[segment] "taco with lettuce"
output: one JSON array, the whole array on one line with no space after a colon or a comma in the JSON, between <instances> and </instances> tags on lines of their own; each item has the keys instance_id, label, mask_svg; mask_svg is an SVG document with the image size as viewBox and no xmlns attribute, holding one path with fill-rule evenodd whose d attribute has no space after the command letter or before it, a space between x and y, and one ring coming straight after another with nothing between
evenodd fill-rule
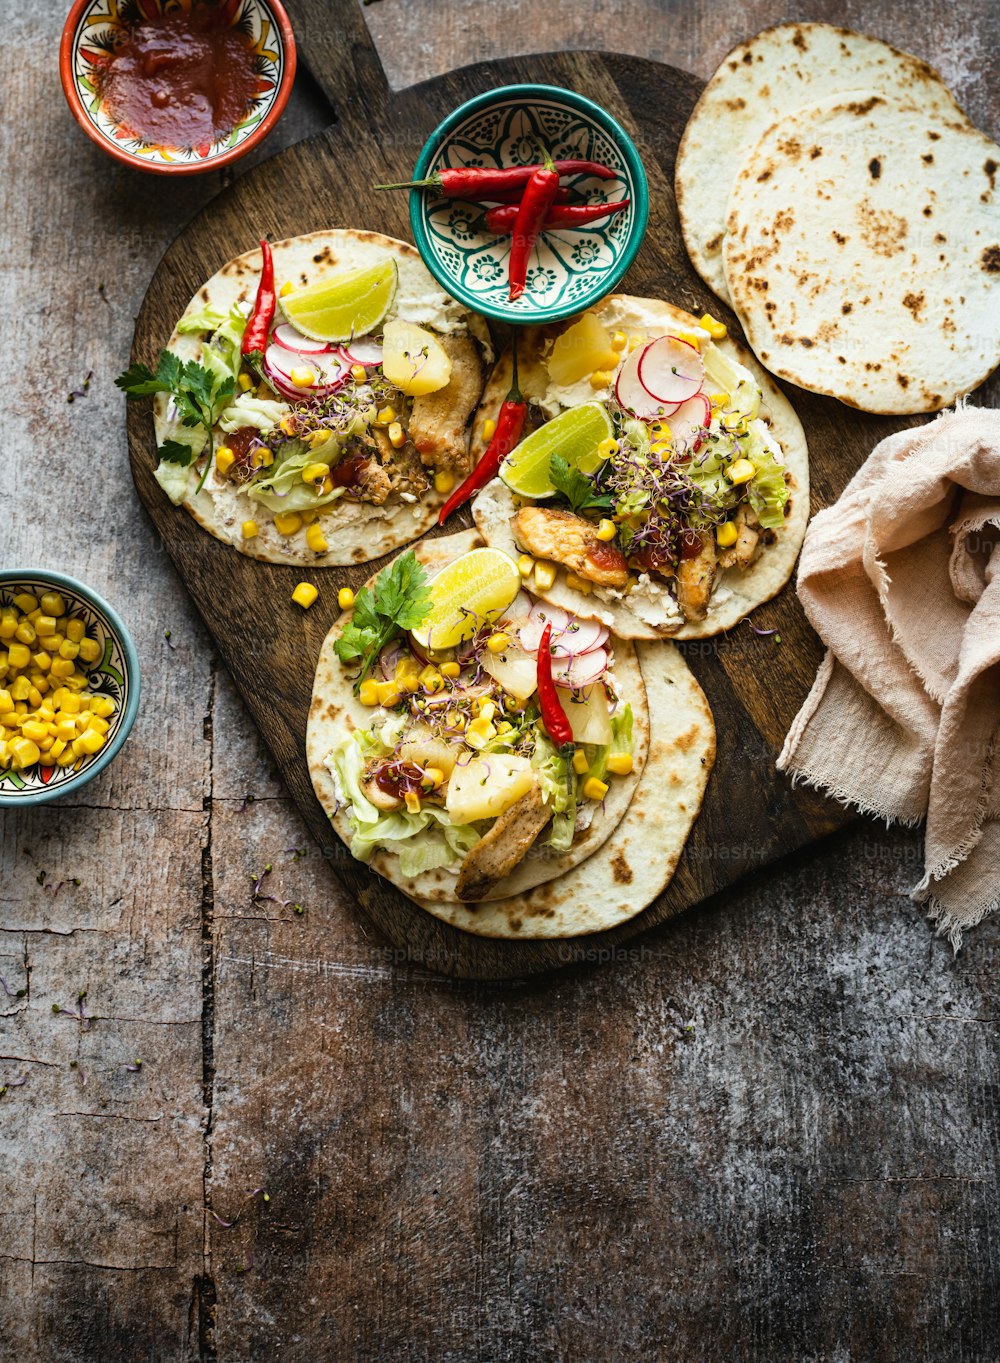
<instances>
[{"instance_id":1,"label":"taco with lettuce","mask_svg":"<svg viewBox=\"0 0 1000 1363\"><path fill-rule=\"evenodd\" d=\"M803 429L788 401L748 353L725 336L725 328L707 316L700 320L662 301L615 294L565 327L527 331L519 345L520 378L533 425L472 506L477 525L489 544L534 561L533 585L544 599L582 617L599 619L625 639L704 638L729 628L779 591L791 576L808 521L808 455ZM504 355L489 380L474 430L494 416L510 379L510 355Z\"/></svg>"},{"instance_id":2,"label":"taco with lettuce","mask_svg":"<svg viewBox=\"0 0 1000 1363\"><path fill-rule=\"evenodd\" d=\"M272 562L320 566L368 561L414 539L431 526L447 493L470 469L468 422L480 398L489 337L484 324L438 288L411 245L374 232L337 228L273 244L273 315L252 355L245 354L244 335L254 323L264 262L262 250L250 251L224 264L190 302L169 340L167 359L149 380L132 370L119 381L130 397L156 390L154 420L159 456L156 478L173 503L184 506L207 531L247 555ZM208 403L210 420L198 420Z\"/></svg>"},{"instance_id":3,"label":"taco with lettuce","mask_svg":"<svg viewBox=\"0 0 1000 1363\"><path fill-rule=\"evenodd\" d=\"M435 916L478 935L501 937L560 937L601 930L639 913L668 882L698 810L714 757L714 727L704 696L679 654L668 645L636 646L613 635L606 626L548 605L522 587L516 564L472 531L423 542L394 561L363 589L322 645L306 736L310 772L318 796L348 849ZM558 746L548 729L539 696L539 653L549 624L552 678L574 742ZM647 681L641 649L656 655Z\"/></svg>"}]
</instances>

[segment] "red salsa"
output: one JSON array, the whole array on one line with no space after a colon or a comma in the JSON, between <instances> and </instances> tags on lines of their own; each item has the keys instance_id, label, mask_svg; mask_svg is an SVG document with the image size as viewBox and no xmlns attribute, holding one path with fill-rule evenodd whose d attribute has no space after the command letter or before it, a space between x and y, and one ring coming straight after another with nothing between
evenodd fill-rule
<instances>
[{"instance_id":1,"label":"red salsa","mask_svg":"<svg viewBox=\"0 0 1000 1363\"><path fill-rule=\"evenodd\" d=\"M126 31L106 62L96 71L99 93L110 114L137 138L157 146L196 147L212 143L233 130L247 114L256 91L255 53L244 31L233 25L227 11L232 7L201 3L186 11L174 11L144 19Z\"/></svg>"}]
</instances>

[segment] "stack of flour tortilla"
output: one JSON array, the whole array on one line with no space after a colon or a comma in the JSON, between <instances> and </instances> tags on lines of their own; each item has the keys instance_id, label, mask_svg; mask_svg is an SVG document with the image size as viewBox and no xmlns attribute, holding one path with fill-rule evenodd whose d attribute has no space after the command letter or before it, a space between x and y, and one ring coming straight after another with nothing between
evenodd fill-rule
<instances>
[{"instance_id":1,"label":"stack of flour tortilla","mask_svg":"<svg viewBox=\"0 0 1000 1363\"><path fill-rule=\"evenodd\" d=\"M867 411L898 414L937 411L980 384L1000 362L1000 209L996 196L1000 148L973 127L933 68L877 39L819 23L794 23L766 30L732 50L707 85L687 126L676 163L676 192L683 232L692 263L716 294L736 310L752 348L765 367L781 378Z\"/></svg>"}]
</instances>

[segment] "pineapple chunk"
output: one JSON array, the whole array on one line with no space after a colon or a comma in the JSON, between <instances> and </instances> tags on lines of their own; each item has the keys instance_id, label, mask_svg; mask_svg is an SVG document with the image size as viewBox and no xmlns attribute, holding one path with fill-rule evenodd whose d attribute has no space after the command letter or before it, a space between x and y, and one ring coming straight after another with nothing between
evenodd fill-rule
<instances>
[{"instance_id":1,"label":"pineapple chunk","mask_svg":"<svg viewBox=\"0 0 1000 1363\"><path fill-rule=\"evenodd\" d=\"M591 312L586 312L555 340L547 365L550 379L559 386L573 385L594 372L603 370L616 367L620 357L611 347L611 335Z\"/></svg>"},{"instance_id":2,"label":"pineapple chunk","mask_svg":"<svg viewBox=\"0 0 1000 1363\"><path fill-rule=\"evenodd\" d=\"M414 324L400 320L393 320L385 325L383 336L383 374L387 381L409 396L423 396L444 388L451 379L451 360L438 340L431 332Z\"/></svg>"},{"instance_id":3,"label":"pineapple chunk","mask_svg":"<svg viewBox=\"0 0 1000 1363\"><path fill-rule=\"evenodd\" d=\"M452 772L447 788L446 809L454 823L461 824L497 817L529 791L536 779L529 760L524 757L505 754L490 754L488 758L470 760L465 766L456 766Z\"/></svg>"}]
</instances>

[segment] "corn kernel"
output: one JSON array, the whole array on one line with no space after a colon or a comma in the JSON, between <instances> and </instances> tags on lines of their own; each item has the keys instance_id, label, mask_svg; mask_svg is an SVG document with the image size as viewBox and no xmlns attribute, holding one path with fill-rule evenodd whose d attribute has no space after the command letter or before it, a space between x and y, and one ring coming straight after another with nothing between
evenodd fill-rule
<instances>
[{"instance_id":1,"label":"corn kernel","mask_svg":"<svg viewBox=\"0 0 1000 1363\"><path fill-rule=\"evenodd\" d=\"M611 376L606 370L595 370L590 375L589 381L592 388L599 390L609 386L611 382Z\"/></svg>"},{"instance_id":2,"label":"corn kernel","mask_svg":"<svg viewBox=\"0 0 1000 1363\"><path fill-rule=\"evenodd\" d=\"M622 331L616 331L613 335L611 341L611 345L614 350L619 352L625 348L627 344L627 336Z\"/></svg>"},{"instance_id":3,"label":"corn kernel","mask_svg":"<svg viewBox=\"0 0 1000 1363\"><path fill-rule=\"evenodd\" d=\"M728 330L725 324L724 324L709 314L704 313L699 320L699 325L703 330L707 331L710 337L714 340L724 339L728 334Z\"/></svg>"},{"instance_id":4,"label":"corn kernel","mask_svg":"<svg viewBox=\"0 0 1000 1363\"><path fill-rule=\"evenodd\" d=\"M89 723L89 729L100 734L106 735L110 727L108 721L97 716L91 715Z\"/></svg>"},{"instance_id":5,"label":"corn kernel","mask_svg":"<svg viewBox=\"0 0 1000 1363\"><path fill-rule=\"evenodd\" d=\"M687 343L696 349L700 349L702 343L704 338L699 332L679 331L676 333L677 338Z\"/></svg>"},{"instance_id":6,"label":"corn kernel","mask_svg":"<svg viewBox=\"0 0 1000 1363\"><path fill-rule=\"evenodd\" d=\"M414 791L406 791L404 794L404 801L407 811L413 813L420 813L421 803L419 794Z\"/></svg>"},{"instance_id":7,"label":"corn kernel","mask_svg":"<svg viewBox=\"0 0 1000 1363\"><path fill-rule=\"evenodd\" d=\"M567 572L566 577L566 585L571 589L580 592L585 595L589 595L593 590L594 584L574 573Z\"/></svg>"},{"instance_id":8,"label":"corn kernel","mask_svg":"<svg viewBox=\"0 0 1000 1363\"><path fill-rule=\"evenodd\" d=\"M49 736L48 729L46 724L36 719L29 719L22 722L20 729L22 736L40 744Z\"/></svg>"},{"instance_id":9,"label":"corn kernel","mask_svg":"<svg viewBox=\"0 0 1000 1363\"><path fill-rule=\"evenodd\" d=\"M479 717L471 721L466 727L465 740L468 745L476 749L481 749L495 736L496 732L494 725L488 720L483 717Z\"/></svg>"},{"instance_id":10,"label":"corn kernel","mask_svg":"<svg viewBox=\"0 0 1000 1363\"><path fill-rule=\"evenodd\" d=\"M59 707L62 712L68 715L79 713L81 709L81 701L78 695L68 691L61 700Z\"/></svg>"},{"instance_id":11,"label":"corn kernel","mask_svg":"<svg viewBox=\"0 0 1000 1363\"><path fill-rule=\"evenodd\" d=\"M0 614L0 639L7 640L13 638L18 622L18 617L17 612L10 608L4 608Z\"/></svg>"},{"instance_id":12,"label":"corn kernel","mask_svg":"<svg viewBox=\"0 0 1000 1363\"><path fill-rule=\"evenodd\" d=\"M717 392L709 395L710 404L713 408L720 409L725 408L729 401L729 394L725 392Z\"/></svg>"},{"instance_id":13,"label":"corn kernel","mask_svg":"<svg viewBox=\"0 0 1000 1363\"><path fill-rule=\"evenodd\" d=\"M435 665L428 663L419 674L419 682L424 689L432 694L441 691L444 686L444 680L439 670Z\"/></svg>"},{"instance_id":14,"label":"corn kernel","mask_svg":"<svg viewBox=\"0 0 1000 1363\"><path fill-rule=\"evenodd\" d=\"M27 700L27 704L33 709L37 709L42 703L42 693L36 685L32 684L29 688Z\"/></svg>"},{"instance_id":15,"label":"corn kernel","mask_svg":"<svg viewBox=\"0 0 1000 1363\"><path fill-rule=\"evenodd\" d=\"M70 619L65 626L66 637L74 642L80 643L85 635L85 624L83 620L77 619Z\"/></svg>"},{"instance_id":16,"label":"corn kernel","mask_svg":"<svg viewBox=\"0 0 1000 1363\"><path fill-rule=\"evenodd\" d=\"M48 671L52 664L52 658L46 651L40 651L32 654L32 659L36 667L42 672Z\"/></svg>"},{"instance_id":17,"label":"corn kernel","mask_svg":"<svg viewBox=\"0 0 1000 1363\"><path fill-rule=\"evenodd\" d=\"M379 705L390 708L398 703L401 698L401 692L397 682L393 681L376 682Z\"/></svg>"},{"instance_id":18,"label":"corn kernel","mask_svg":"<svg viewBox=\"0 0 1000 1363\"><path fill-rule=\"evenodd\" d=\"M38 598L27 592L14 595L13 599L13 603L23 614L27 614L37 609L39 605Z\"/></svg>"},{"instance_id":19,"label":"corn kernel","mask_svg":"<svg viewBox=\"0 0 1000 1363\"><path fill-rule=\"evenodd\" d=\"M107 718L114 714L116 709L115 703L110 697L102 696L95 696L90 703L91 713L103 718Z\"/></svg>"},{"instance_id":20,"label":"corn kernel","mask_svg":"<svg viewBox=\"0 0 1000 1363\"><path fill-rule=\"evenodd\" d=\"M59 758L66 749L67 745L66 741L60 738L55 738L52 743L48 753L52 763L57 762Z\"/></svg>"},{"instance_id":21,"label":"corn kernel","mask_svg":"<svg viewBox=\"0 0 1000 1363\"><path fill-rule=\"evenodd\" d=\"M721 548L727 548L736 543L738 536L738 532L735 524L731 521L726 521L717 528L716 533L716 543Z\"/></svg>"},{"instance_id":22,"label":"corn kernel","mask_svg":"<svg viewBox=\"0 0 1000 1363\"><path fill-rule=\"evenodd\" d=\"M306 532L306 542L308 547L313 551L317 553L323 553L328 550L329 545L320 525L316 524L310 524Z\"/></svg>"},{"instance_id":23,"label":"corn kernel","mask_svg":"<svg viewBox=\"0 0 1000 1363\"><path fill-rule=\"evenodd\" d=\"M302 528L302 518L296 511L287 513L276 513L274 517L275 527L281 535L290 535Z\"/></svg>"},{"instance_id":24,"label":"corn kernel","mask_svg":"<svg viewBox=\"0 0 1000 1363\"><path fill-rule=\"evenodd\" d=\"M510 642L509 634L503 632L499 632L490 636L487 642L487 649L494 654L500 654L507 648Z\"/></svg>"},{"instance_id":25,"label":"corn kernel","mask_svg":"<svg viewBox=\"0 0 1000 1363\"><path fill-rule=\"evenodd\" d=\"M517 564L519 573L522 578L526 578L530 576L536 566L533 558L526 554L521 554Z\"/></svg>"},{"instance_id":26,"label":"corn kernel","mask_svg":"<svg viewBox=\"0 0 1000 1363\"><path fill-rule=\"evenodd\" d=\"M353 591L350 587L342 587L338 593L338 604L341 610L348 610L355 604L355 595Z\"/></svg>"},{"instance_id":27,"label":"corn kernel","mask_svg":"<svg viewBox=\"0 0 1000 1363\"><path fill-rule=\"evenodd\" d=\"M752 462L747 459L741 458L734 462L727 471L727 476L732 484L744 484L750 481L756 473L756 469Z\"/></svg>"},{"instance_id":28,"label":"corn kernel","mask_svg":"<svg viewBox=\"0 0 1000 1363\"><path fill-rule=\"evenodd\" d=\"M623 776L631 773L633 769L633 759L631 754L627 753L620 753L616 754L612 754L607 758L606 767L608 771L614 774Z\"/></svg>"},{"instance_id":29,"label":"corn kernel","mask_svg":"<svg viewBox=\"0 0 1000 1363\"><path fill-rule=\"evenodd\" d=\"M581 749L577 749L574 753L572 761L573 770L578 774L583 775L589 771L589 763L585 752Z\"/></svg>"},{"instance_id":30,"label":"corn kernel","mask_svg":"<svg viewBox=\"0 0 1000 1363\"><path fill-rule=\"evenodd\" d=\"M35 617L34 625L36 633L39 637L43 636L51 636L56 629L57 622L55 617L50 614L40 614Z\"/></svg>"},{"instance_id":31,"label":"corn kernel","mask_svg":"<svg viewBox=\"0 0 1000 1363\"><path fill-rule=\"evenodd\" d=\"M496 423L493 419L488 419L483 422L481 430L482 438L487 441L491 440L496 431Z\"/></svg>"},{"instance_id":32,"label":"corn kernel","mask_svg":"<svg viewBox=\"0 0 1000 1363\"><path fill-rule=\"evenodd\" d=\"M596 777L591 776L584 782L583 789L583 794L585 798L596 801L603 800L609 789L608 785Z\"/></svg>"},{"instance_id":33,"label":"corn kernel","mask_svg":"<svg viewBox=\"0 0 1000 1363\"><path fill-rule=\"evenodd\" d=\"M9 741L8 750L12 759L12 765L17 769L23 770L38 762L40 755L40 751L36 743L29 738L17 737Z\"/></svg>"},{"instance_id":34,"label":"corn kernel","mask_svg":"<svg viewBox=\"0 0 1000 1363\"><path fill-rule=\"evenodd\" d=\"M291 280L286 280L282 285L279 291L279 297L285 297L294 291L294 285Z\"/></svg>"},{"instance_id":35,"label":"corn kernel","mask_svg":"<svg viewBox=\"0 0 1000 1363\"><path fill-rule=\"evenodd\" d=\"M73 676L76 670L75 664L72 659L57 658L52 661L50 671L52 676L63 679L67 679Z\"/></svg>"},{"instance_id":36,"label":"corn kernel","mask_svg":"<svg viewBox=\"0 0 1000 1363\"><path fill-rule=\"evenodd\" d=\"M99 751L105 744L106 740L105 736L94 728L88 728L84 734L72 744L74 748L80 747L80 755L92 755Z\"/></svg>"},{"instance_id":37,"label":"corn kernel","mask_svg":"<svg viewBox=\"0 0 1000 1363\"><path fill-rule=\"evenodd\" d=\"M318 596L318 590L313 584L306 582L301 582L296 585L290 598L304 609L308 609L314 603Z\"/></svg>"},{"instance_id":38,"label":"corn kernel","mask_svg":"<svg viewBox=\"0 0 1000 1363\"><path fill-rule=\"evenodd\" d=\"M57 646L59 656L64 659L74 661L79 654L79 645L68 639L63 639Z\"/></svg>"},{"instance_id":39,"label":"corn kernel","mask_svg":"<svg viewBox=\"0 0 1000 1363\"><path fill-rule=\"evenodd\" d=\"M58 767L66 767L72 765L77 759L77 755L74 751L72 745L67 745L63 752L58 757L56 763Z\"/></svg>"},{"instance_id":40,"label":"corn kernel","mask_svg":"<svg viewBox=\"0 0 1000 1363\"><path fill-rule=\"evenodd\" d=\"M247 392L254 387L254 381L250 375L245 372L241 372L238 377L238 381L241 391Z\"/></svg>"},{"instance_id":41,"label":"corn kernel","mask_svg":"<svg viewBox=\"0 0 1000 1363\"><path fill-rule=\"evenodd\" d=\"M487 700L480 703L478 717L488 723L494 719L496 712L496 704L491 700Z\"/></svg>"},{"instance_id":42,"label":"corn kernel","mask_svg":"<svg viewBox=\"0 0 1000 1363\"><path fill-rule=\"evenodd\" d=\"M629 337L628 348L629 353L633 352L638 348L645 343L645 338L637 335L633 335Z\"/></svg>"},{"instance_id":43,"label":"corn kernel","mask_svg":"<svg viewBox=\"0 0 1000 1363\"><path fill-rule=\"evenodd\" d=\"M406 435L401 424L397 421L393 421L388 427L387 433L390 443L394 449L399 449L406 443Z\"/></svg>"},{"instance_id":44,"label":"corn kernel","mask_svg":"<svg viewBox=\"0 0 1000 1363\"><path fill-rule=\"evenodd\" d=\"M242 536L244 540L252 539L258 535L259 529L257 522L252 519L242 522Z\"/></svg>"},{"instance_id":45,"label":"corn kernel","mask_svg":"<svg viewBox=\"0 0 1000 1363\"><path fill-rule=\"evenodd\" d=\"M351 373L352 377L356 383L360 384L365 382L367 378L367 372L364 366L360 364L353 364L351 367Z\"/></svg>"},{"instance_id":46,"label":"corn kernel","mask_svg":"<svg viewBox=\"0 0 1000 1363\"><path fill-rule=\"evenodd\" d=\"M102 655L102 650L97 641L86 636L80 640L79 649L79 655L85 662L92 663L98 661Z\"/></svg>"},{"instance_id":47,"label":"corn kernel","mask_svg":"<svg viewBox=\"0 0 1000 1363\"><path fill-rule=\"evenodd\" d=\"M455 661L450 661L440 664L440 670L441 674L448 679L453 680L459 677L461 672L461 666Z\"/></svg>"},{"instance_id":48,"label":"corn kernel","mask_svg":"<svg viewBox=\"0 0 1000 1363\"><path fill-rule=\"evenodd\" d=\"M314 483L323 479L329 471L329 465L323 462L315 462L306 465L302 470L301 475L301 481L308 483Z\"/></svg>"},{"instance_id":49,"label":"corn kernel","mask_svg":"<svg viewBox=\"0 0 1000 1363\"><path fill-rule=\"evenodd\" d=\"M359 690L359 699L361 704L367 707L374 707L379 704L377 686L377 682L372 678L368 678L361 683Z\"/></svg>"},{"instance_id":50,"label":"corn kernel","mask_svg":"<svg viewBox=\"0 0 1000 1363\"><path fill-rule=\"evenodd\" d=\"M0 714L9 713L13 711L14 707L14 703L9 690L4 689L0 689Z\"/></svg>"},{"instance_id":51,"label":"corn kernel","mask_svg":"<svg viewBox=\"0 0 1000 1363\"><path fill-rule=\"evenodd\" d=\"M555 565L549 562L538 562L535 566L534 574L536 587L540 590L549 590L554 584L557 570Z\"/></svg>"},{"instance_id":52,"label":"corn kernel","mask_svg":"<svg viewBox=\"0 0 1000 1363\"><path fill-rule=\"evenodd\" d=\"M429 766L424 769L423 778L424 783L428 785L433 789L436 789L442 785L444 780L444 773L440 768Z\"/></svg>"},{"instance_id":53,"label":"corn kernel","mask_svg":"<svg viewBox=\"0 0 1000 1363\"><path fill-rule=\"evenodd\" d=\"M387 426L397 419L397 414L395 410L391 405L387 405L378 411L373 424Z\"/></svg>"},{"instance_id":54,"label":"corn kernel","mask_svg":"<svg viewBox=\"0 0 1000 1363\"><path fill-rule=\"evenodd\" d=\"M597 452L602 461L610 459L619 450L619 442L611 437L607 437L599 443Z\"/></svg>"},{"instance_id":55,"label":"corn kernel","mask_svg":"<svg viewBox=\"0 0 1000 1363\"><path fill-rule=\"evenodd\" d=\"M15 639L26 645L33 645L37 639L37 634L31 622L25 619L18 626L15 632Z\"/></svg>"},{"instance_id":56,"label":"corn kernel","mask_svg":"<svg viewBox=\"0 0 1000 1363\"><path fill-rule=\"evenodd\" d=\"M30 660L30 650L25 643L18 642L9 644L8 653L8 660L11 666L18 668L22 668L27 666Z\"/></svg>"},{"instance_id":57,"label":"corn kernel","mask_svg":"<svg viewBox=\"0 0 1000 1363\"><path fill-rule=\"evenodd\" d=\"M602 518L599 523L597 531L597 538L602 541L608 542L614 539L617 532L617 528L614 522L607 518Z\"/></svg>"},{"instance_id":58,"label":"corn kernel","mask_svg":"<svg viewBox=\"0 0 1000 1363\"><path fill-rule=\"evenodd\" d=\"M65 742L71 741L76 735L76 726L74 720L70 718L65 718L59 720L56 726L56 737Z\"/></svg>"},{"instance_id":59,"label":"corn kernel","mask_svg":"<svg viewBox=\"0 0 1000 1363\"><path fill-rule=\"evenodd\" d=\"M279 428L283 434L290 436L294 435L296 430L294 420L291 416L287 415L282 417L279 423Z\"/></svg>"},{"instance_id":60,"label":"corn kernel","mask_svg":"<svg viewBox=\"0 0 1000 1363\"><path fill-rule=\"evenodd\" d=\"M216 466L219 473L226 475L235 462L236 457L234 452L229 446L221 445L216 452Z\"/></svg>"}]
</instances>

